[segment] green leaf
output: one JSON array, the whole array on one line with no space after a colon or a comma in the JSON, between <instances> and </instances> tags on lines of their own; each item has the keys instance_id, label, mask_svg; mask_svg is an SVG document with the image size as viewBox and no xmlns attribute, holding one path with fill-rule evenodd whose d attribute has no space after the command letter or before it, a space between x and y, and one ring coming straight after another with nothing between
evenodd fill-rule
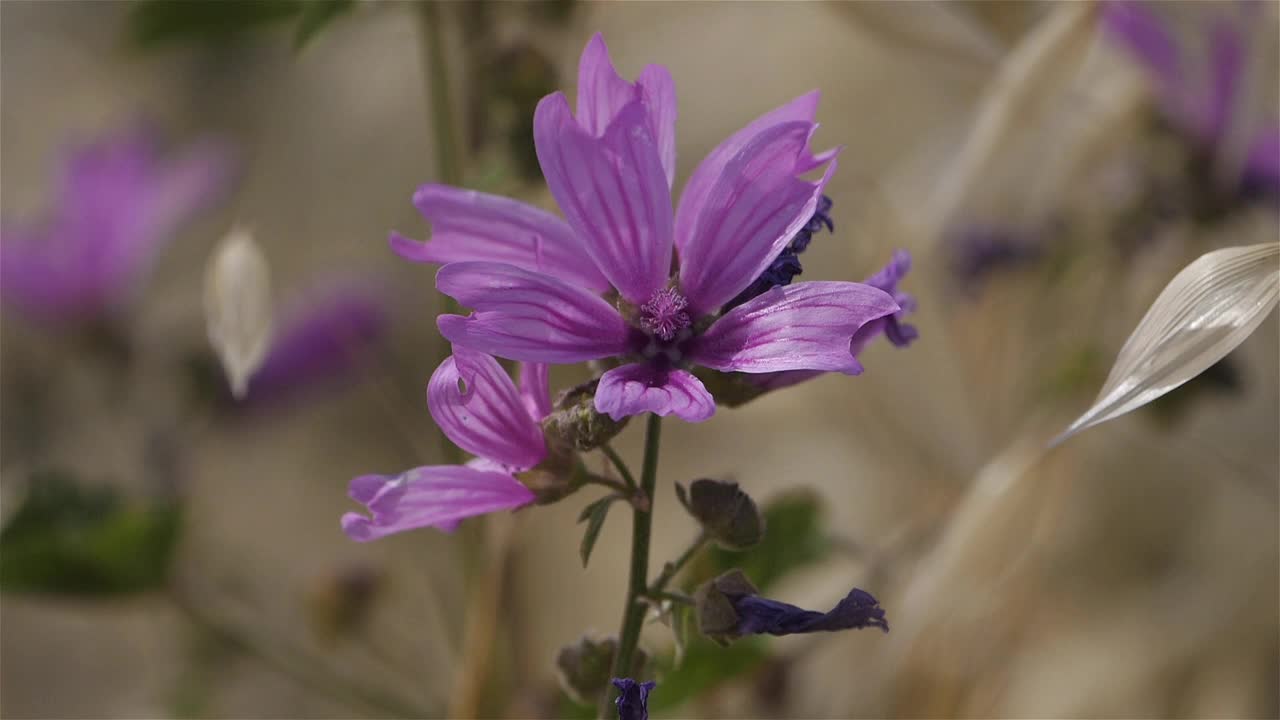
<instances>
[{"instance_id":1,"label":"green leaf","mask_svg":"<svg viewBox=\"0 0 1280 720\"><path fill-rule=\"evenodd\" d=\"M621 498L620 494L611 494L595 501L585 507L578 519L579 523L587 521L587 526L580 545L580 553L584 568L586 567L608 513L609 509L613 502Z\"/></svg>"},{"instance_id":2,"label":"green leaf","mask_svg":"<svg viewBox=\"0 0 1280 720\"><path fill-rule=\"evenodd\" d=\"M83 486L66 473L48 472L32 475L29 492L0 535L0 588L8 592L56 593L74 595L103 595L137 592L155 588L166 581L181 522L179 507L169 504L140 505L128 502L112 488Z\"/></svg>"},{"instance_id":3,"label":"green leaf","mask_svg":"<svg viewBox=\"0 0 1280 720\"><path fill-rule=\"evenodd\" d=\"M649 705L651 711L673 710L691 699L719 685L747 674L759 668L768 659L767 643L760 637L743 638L725 649L704 638L692 639L685 652L682 664L677 667L669 665L660 677L658 688L650 694Z\"/></svg>"},{"instance_id":4,"label":"green leaf","mask_svg":"<svg viewBox=\"0 0 1280 720\"><path fill-rule=\"evenodd\" d=\"M708 553L712 567L706 578L713 577L734 568L742 569L755 585L763 592L789 572L820 561L829 554L830 545L821 515L821 505L817 496L809 490L798 490L784 493L768 502L763 510L767 532L759 544L746 551L732 551L713 546Z\"/></svg>"},{"instance_id":5,"label":"green leaf","mask_svg":"<svg viewBox=\"0 0 1280 720\"><path fill-rule=\"evenodd\" d=\"M677 498L683 508L692 515L692 511L689 504L688 494L686 488L678 482L674 482Z\"/></svg>"},{"instance_id":6,"label":"green leaf","mask_svg":"<svg viewBox=\"0 0 1280 720\"><path fill-rule=\"evenodd\" d=\"M333 21L354 9L356 2L352 0L314 0L305 4L300 14L299 22L296 28L294 36L294 51L300 51L323 29Z\"/></svg>"},{"instance_id":7,"label":"green leaf","mask_svg":"<svg viewBox=\"0 0 1280 720\"><path fill-rule=\"evenodd\" d=\"M152 50L175 45L194 43L225 43L252 31L279 24L303 14L310 3L300 0L142 0L135 4L127 20L127 35L132 44L144 50Z\"/></svg>"}]
</instances>

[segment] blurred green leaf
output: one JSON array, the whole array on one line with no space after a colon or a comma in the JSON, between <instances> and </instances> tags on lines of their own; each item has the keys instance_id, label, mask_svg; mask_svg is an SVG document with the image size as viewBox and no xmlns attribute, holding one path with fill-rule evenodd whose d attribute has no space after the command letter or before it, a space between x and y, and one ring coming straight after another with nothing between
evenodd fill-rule
<instances>
[{"instance_id":1,"label":"blurred green leaf","mask_svg":"<svg viewBox=\"0 0 1280 720\"><path fill-rule=\"evenodd\" d=\"M305 4L301 11L299 21L294 34L294 51L300 51L323 29L333 21L354 9L356 0L314 0Z\"/></svg>"},{"instance_id":2,"label":"blurred green leaf","mask_svg":"<svg viewBox=\"0 0 1280 720\"><path fill-rule=\"evenodd\" d=\"M161 585L166 579L181 520L178 507L170 504L139 505L128 503L112 488L80 485L70 474L46 471L32 476L27 497L0 533L0 589L9 592L31 592L79 595L102 595L144 591Z\"/></svg>"},{"instance_id":3,"label":"blurred green leaf","mask_svg":"<svg viewBox=\"0 0 1280 720\"><path fill-rule=\"evenodd\" d=\"M801 489L787 492L770 500L764 507L766 533L759 544L746 551L731 551L713 546L708 553L712 567L706 578L713 577L734 568L741 569L763 593L786 573L822 560L830 552L830 544L821 515L820 499L810 491Z\"/></svg>"},{"instance_id":4,"label":"blurred green leaf","mask_svg":"<svg viewBox=\"0 0 1280 720\"><path fill-rule=\"evenodd\" d=\"M578 519L579 523L586 521L588 523L580 545L580 554L583 566L587 566L591 554L607 516L609 509L613 502L621 498L619 494L611 494L593 502L584 508Z\"/></svg>"},{"instance_id":5,"label":"blurred green leaf","mask_svg":"<svg viewBox=\"0 0 1280 720\"><path fill-rule=\"evenodd\" d=\"M736 641L733 645L723 648L704 638L696 637L688 645L682 663L677 668L669 663L662 675L658 686L649 697L649 708L655 712L677 708L692 698L718 685L756 670L768 659L767 643L761 638L753 637Z\"/></svg>"},{"instance_id":6,"label":"blurred green leaf","mask_svg":"<svg viewBox=\"0 0 1280 720\"><path fill-rule=\"evenodd\" d=\"M301 0L139 0L132 9L127 22L127 33L130 42L137 47L148 50L189 43L212 43L227 42L252 31L279 24L305 13L308 3Z\"/></svg>"}]
</instances>

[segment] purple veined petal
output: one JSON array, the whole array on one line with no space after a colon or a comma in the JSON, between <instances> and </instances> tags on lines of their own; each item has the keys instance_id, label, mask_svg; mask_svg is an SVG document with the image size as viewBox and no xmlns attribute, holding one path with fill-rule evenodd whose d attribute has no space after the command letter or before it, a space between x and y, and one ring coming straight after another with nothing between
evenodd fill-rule
<instances>
[{"instance_id":1,"label":"purple veined petal","mask_svg":"<svg viewBox=\"0 0 1280 720\"><path fill-rule=\"evenodd\" d=\"M1158 91L1166 103L1173 105L1169 109L1177 112L1180 108L1183 82L1182 55L1174 38L1158 15L1138 0L1111 0L1104 5L1102 20L1104 28L1129 50L1156 80Z\"/></svg>"},{"instance_id":2,"label":"purple veined petal","mask_svg":"<svg viewBox=\"0 0 1280 720\"><path fill-rule=\"evenodd\" d=\"M452 355L439 366L429 380L427 396L430 413L445 435L458 446L471 454L521 470L533 467L546 456L546 447L540 427L531 418L515 385L500 364L491 356L461 347L455 347Z\"/></svg>"},{"instance_id":3,"label":"purple veined petal","mask_svg":"<svg viewBox=\"0 0 1280 720\"><path fill-rule=\"evenodd\" d=\"M688 422L702 422L713 416L715 411L714 399L697 378L686 371L677 369L662 370L641 364L629 364L607 371L601 376L594 400L597 411L608 415L615 420L647 412L663 416L673 414Z\"/></svg>"},{"instance_id":4,"label":"purple veined petal","mask_svg":"<svg viewBox=\"0 0 1280 720\"><path fill-rule=\"evenodd\" d=\"M601 33L595 33L585 47L579 61L576 111L576 119L581 128L594 137L602 136L610 124L622 109L638 97L635 85L621 77L617 72L609 55L607 46Z\"/></svg>"},{"instance_id":5,"label":"purple veined petal","mask_svg":"<svg viewBox=\"0 0 1280 720\"><path fill-rule=\"evenodd\" d=\"M884 291L889 294L900 307L897 312L868 322L855 333L851 341L850 348L856 358L874 338L884 335L895 347L905 347L920 336L915 327L902 322L902 318L916 310L916 302L915 297L899 289L898 285L910 270L912 263L912 257L908 251L900 249L895 251L889 263L864 281L868 285Z\"/></svg>"},{"instance_id":6,"label":"purple veined petal","mask_svg":"<svg viewBox=\"0 0 1280 720\"><path fill-rule=\"evenodd\" d=\"M715 322L705 334L696 340L688 355L693 362L716 370L761 373L794 370L821 370L857 374L863 369L850 350L851 337L866 323L897 311L899 307L887 293L865 284L845 282L805 282L772 289L735 308Z\"/></svg>"},{"instance_id":7,"label":"purple veined petal","mask_svg":"<svg viewBox=\"0 0 1280 720\"><path fill-rule=\"evenodd\" d=\"M652 136L656 143L669 188L674 181L675 161L675 126L677 110L674 83L667 68L657 65L645 66L634 85L617 74L602 35L597 33L589 41L580 58L578 83L576 121L583 129L594 137L600 137L627 104L637 99L643 102Z\"/></svg>"},{"instance_id":8,"label":"purple veined petal","mask_svg":"<svg viewBox=\"0 0 1280 720\"><path fill-rule=\"evenodd\" d=\"M443 185L427 184L414 193L414 205L432 225L431 239L424 244L393 232L389 241L393 250L402 257L413 262L441 264L463 261L500 262L558 278L568 283L599 292L607 291L611 285L586 254L582 243L567 223L550 213L512 199Z\"/></svg>"},{"instance_id":9,"label":"purple veined petal","mask_svg":"<svg viewBox=\"0 0 1280 720\"><path fill-rule=\"evenodd\" d=\"M342 517L342 529L353 540L365 542L408 530L430 527L452 530L463 519L493 512L515 509L534 501L533 493L509 474L483 471L456 465L418 467L397 476L366 475L352 480L349 496L366 506L370 514L348 513Z\"/></svg>"},{"instance_id":10,"label":"purple veined petal","mask_svg":"<svg viewBox=\"0 0 1280 720\"><path fill-rule=\"evenodd\" d=\"M699 164L689 178L682 192L675 220L675 243L679 252L683 255L685 243L693 236L693 227L709 192L722 175L726 165L731 161L759 134L770 127L791 122L813 123L821 94L815 90L800 96L785 104L759 117L732 135L711 151ZM813 166L800 171L805 172Z\"/></svg>"},{"instance_id":11,"label":"purple veined petal","mask_svg":"<svg viewBox=\"0 0 1280 720\"><path fill-rule=\"evenodd\" d=\"M593 262L626 299L639 306L667 284L672 255L672 214L669 188L645 114L644 104L637 99L620 110L601 138L592 137L573 120L563 93L556 93L543 98L535 111L534 131L537 154L547 183L568 221L582 239Z\"/></svg>"},{"instance_id":12,"label":"purple veined petal","mask_svg":"<svg viewBox=\"0 0 1280 720\"><path fill-rule=\"evenodd\" d=\"M443 315L437 320L441 333L454 344L506 358L528 362L571 363L623 354L629 347L630 328L616 310L599 296L556 279L499 263L465 262L446 265L437 273L437 289L476 311L471 316Z\"/></svg>"},{"instance_id":13,"label":"purple veined petal","mask_svg":"<svg viewBox=\"0 0 1280 720\"><path fill-rule=\"evenodd\" d=\"M259 369L249 380L249 402L256 404L276 400L320 383L352 372L367 358L373 346L382 340L387 330L389 299L381 289L371 283L352 278L339 278L321 284L295 297L279 314L268 355Z\"/></svg>"},{"instance_id":14,"label":"purple veined petal","mask_svg":"<svg viewBox=\"0 0 1280 720\"><path fill-rule=\"evenodd\" d=\"M808 157L807 146L815 125L801 122L774 125L756 135L727 165L704 199L680 247L680 286L695 314L711 313L733 298L763 272L811 216L838 162L832 158L819 182L807 182L796 177L798 163Z\"/></svg>"},{"instance_id":15,"label":"purple veined petal","mask_svg":"<svg viewBox=\"0 0 1280 720\"><path fill-rule=\"evenodd\" d=\"M638 78L637 83L648 114L651 130L656 143L660 160L666 175L668 190L673 186L676 166L676 123L678 112L676 91L674 81L666 67L658 65L649 65L644 68Z\"/></svg>"},{"instance_id":16,"label":"purple veined petal","mask_svg":"<svg viewBox=\"0 0 1280 720\"><path fill-rule=\"evenodd\" d=\"M521 363L519 367L519 390L522 401L531 418L539 422L551 413L551 403L549 383L549 366L543 363Z\"/></svg>"}]
</instances>

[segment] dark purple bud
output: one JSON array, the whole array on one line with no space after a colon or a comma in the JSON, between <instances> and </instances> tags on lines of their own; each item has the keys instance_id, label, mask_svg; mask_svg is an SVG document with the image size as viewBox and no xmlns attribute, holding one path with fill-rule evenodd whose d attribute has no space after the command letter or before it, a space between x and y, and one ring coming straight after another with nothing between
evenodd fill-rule
<instances>
[{"instance_id":1,"label":"dark purple bud","mask_svg":"<svg viewBox=\"0 0 1280 720\"><path fill-rule=\"evenodd\" d=\"M825 613L803 609L786 603L761 597L740 571L733 570L703 585L696 594L700 632L721 644L746 635L767 634L774 636L878 627L887 633L889 628L884 611L873 596L855 587L833 610Z\"/></svg>"},{"instance_id":2,"label":"dark purple bud","mask_svg":"<svg viewBox=\"0 0 1280 720\"><path fill-rule=\"evenodd\" d=\"M639 683L629 678L614 678L611 683L619 690L619 695L615 701L618 712L619 720L648 720L647 699L650 692L657 684L652 681Z\"/></svg>"}]
</instances>

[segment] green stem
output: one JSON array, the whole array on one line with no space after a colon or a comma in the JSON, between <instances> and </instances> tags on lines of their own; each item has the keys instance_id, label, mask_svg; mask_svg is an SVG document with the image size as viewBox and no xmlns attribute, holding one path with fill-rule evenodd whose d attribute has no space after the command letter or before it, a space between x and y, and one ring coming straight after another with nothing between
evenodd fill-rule
<instances>
[{"instance_id":1,"label":"green stem","mask_svg":"<svg viewBox=\"0 0 1280 720\"><path fill-rule=\"evenodd\" d=\"M450 81L438 2L430 1L419 3L425 69L430 116L435 147L434 152L439 179L446 184L460 185L462 181L462 169L459 153L459 141L452 111Z\"/></svg>"},{"instance_id":2,"label":"green stem","mask_svg":"<svg viewBox=\"0 0 1280 720\"><path fill-rule=\"evenodd\" d=\"M633 476L626 464L614 449L607 443L599 447L610 461L628 486L633 489L637 487Z\"/></svg>"},{"instance_id":3,"label":"green stem","mask_svg":"<svg viewBox=\"0 0 1280 720\"><path fill-rule=\"evenodd\" d=\"M666 591L657 591L651 590L645 596L655 600L669 600L676 603L693 606L695 603L694 598L685 594Z\"/></svg>"},{"instance_id":4,"label":"green stem","mask_svg":"<svg viewBox=\"0 0 1280 720\"><path fill-rule=\"evenodd\" d=\"M707 532L700 532L698 536L682 554L674 561L666 564L662 573L649 587L649 594L653 595L662 592L668 583L697 553L709 539Z\"/></svg>"},{"instance_id":5,"label":"green stem","mask_svg":"<svg viewBox=\"0 0 1280 720\"><path fill-rule=\"evenodd\" d=\"M613 663L612 673L614 677L630 676L633 660L643 623L646 605L639 600L647 591L648 562L655 486L660 443L661 417L650 413L648 417L640 489L650 500L649 512L633 508L633 530L629 581L617 654ZM610 715L608 697L610 693L606 692L601 701L600 716L605 719Z\"/></svg>"}]
</instances>

